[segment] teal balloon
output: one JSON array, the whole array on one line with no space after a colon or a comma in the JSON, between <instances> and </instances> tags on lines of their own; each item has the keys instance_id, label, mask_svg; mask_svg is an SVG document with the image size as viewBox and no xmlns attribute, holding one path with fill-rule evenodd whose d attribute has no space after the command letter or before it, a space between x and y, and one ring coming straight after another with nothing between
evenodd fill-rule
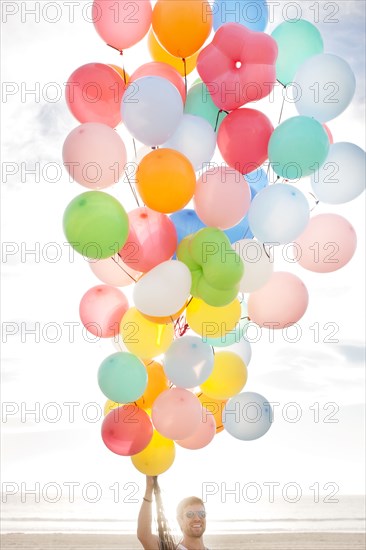
<instances>
[{"instance_id":1,"label":"teal balloon","mask_svg":"<svg viewBox=\"0 0 366 550\"><path fill-rule=\"evenodd\" d=\"M101 390L107 398L118 403L127 403L132 402L140 398L143 394L147 386L148 378L146 369L142 361L136 356L127 352L117 352L107 357L101 364L98 371L98 383Z\"/></svg>"},{"instance_id":2,"label":"teal balloon","mask_svg":"<svg viewBox=\"0 0 366 550\"><path fill-rule=\"evenodd\" d=\"M275 28L271 35L276 40L278 47L278 55L276 65L276 72L277 80L285 86L292 82L297 71L303 62L314 55L322 53L324 49L323 39L318 29L308 21L302 19L295 21L285 21Z\"/></svg>"},{"instance_id":3,"label":"teal balloon","mask_svg":"<svg viewBox=\"0 0 366 550\"><path fill-rule=\"evenodd\" d=\"M328 136L326 131L320 122L312 118L303 116L299 116L288 119L276 128L271 136L268 148L269 160L275 173L284 178L290 180L296 180L308 176L318 170L320 166L324 163L328 154L330 144Z\"/></svg>"},{"instance_id":4,"label":"teal balloon","mask_svg":"<svg viewBox=\"0 0 366 550\"><path fill-rule=\"evenodd\" d=\"M129 222L127 214L123 207L118 200L106 193L98 191L88 191L76 197L70 202L65 211L63 219L64 232L69 243L77 252L90 259L105 259L111 257L120 251L127 239L129 230Z\"/></svg>"},{"instance_id":5,"label":"teal balloon","mask_svg":"<svg viewBox=\"0 0 366 550\"><path fill-rule=\"evenodd\" d=\"M201 82L191 87L187 95L184 111L186 114L190 114L202 117L208 121L217 132L222 122L228 113L222 111L219 113L219 108L214 103L205 84Z\"/></svg>"}]
</instances>

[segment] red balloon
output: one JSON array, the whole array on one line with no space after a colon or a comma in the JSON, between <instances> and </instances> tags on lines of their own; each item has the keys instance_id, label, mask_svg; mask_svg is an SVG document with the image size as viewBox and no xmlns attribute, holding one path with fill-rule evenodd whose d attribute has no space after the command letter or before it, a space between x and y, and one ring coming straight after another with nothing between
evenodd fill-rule
<instances>
[{"instance_id":1,"label":"red balloon","mask_svg":"<svg viewBox=\"0 0 366 550\"><path fill-rule=\"evenodd\" d=\"M213 101L219 109L228 110L234 110L251 101L257 101L269 95L276 82L276 63L278 48L276 41L270 36L264 33L253 31L238 23L227 23L218 29L211 43L200 52L197 62L197 69L200 76L207 87Z\"/></svg>"},{"instance_id":2,"label":"red balloon","mask_svg":"<svg viewBox=\"0 0 366 550\"><path fill-rule=\"evenodd\" d=\"M271 122L262 112L252 109L243 108L231 112L222 122L218 132L218 147L226 163L230 166L243 174L247 174L259 168L268 157L268 143L274 129Z\"/></svg>"},{"instance_id":3,"label":"red balloon","mask_svg":"<svg viewBox=\"0 0 366 550\"><path fill-rule=\"evenodd\" d=\"M91 63L82 66L75 70L70 77L66 85L66 98L67 104L71 112L80 123L93 122L102 123L114 128L121 122L121 114L120 107L122 99L126 86L119 74L114 69L107 65L99 63Z\"/></svg>"},{"instance_id":4,"label":"red balloon","mask_svg":"<svg viewBox=\"0 0 366 550\"><path fill-rule=\"evenodd\" d=\"M182 98L184 104L186 99L186 94L185 85L183 79L179 73L175 68L171 66L166 63L160 62L149 62L139 67L131 76L129 82L133 82L139 78L149 76L159 76L168 80L177 88Z\"/></svg>"},{"instance_id":5,"label":"red balloon","mask_svg":"<svg viewBox=\"0 0 366 550\"><path fill-rule=\"evenodd\" d=\"M153 428L151 420L146 412L133 404L127 404L112 410L105 418L102 425L102 439L106 446L113 452L119 455L127 456L131 456L140 452L148 445L152 438L153 432Z\"/></svg>"},{"instance_id":6,"label":"red balloon","mask_svg":"<svg viewBox=\"0 0 366 550\"><path fill-rule=\"evenodd\" d=\"M175 227L173 223L167 215L157 212L146 207L134 209L128 214L129 222L129 236L124 246L119 253L120 256L124 263L136 270L143 272L148 271L162 262L170 259L175 253L177 246L177 235Z\"/></svg>"}]
</instances>

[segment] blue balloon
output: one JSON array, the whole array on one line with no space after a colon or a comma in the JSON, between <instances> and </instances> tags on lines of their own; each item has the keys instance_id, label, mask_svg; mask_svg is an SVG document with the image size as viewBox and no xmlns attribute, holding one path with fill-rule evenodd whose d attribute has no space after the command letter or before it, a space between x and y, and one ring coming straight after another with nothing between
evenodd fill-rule
<instances>
[{"instance_id":1,"label":"blue balloon","mask_svg":"<svg viewBox=\"0 0 366 550\"><path fill-rule=\"evenodd\" d=\"M253 31L264 31L268 22L268 7L265 0L215 0L212 8L214 16L213 26L215 31L226 23L239 23Z\"/></svg>"},{"instance_id":2,"label":"blue balloon","mask_svg":"<svg viewBox=\"0 0 366 550\"><path fill-rule=\"evenodd\" d=\"M237 225L224 231L227 236L232 244L236 242L245 238L249 239L253 238L253 234L250 229L247 214Z\"/></svg>"},{"instance_id":3,"label":"blue balloon","mask_svg":"<svg viewBox=\"0 0 366 550\"><path fill-rule=\"evenodd\" d=\"M259 168L254 171L244 176L250 187L251 191L251 201L255 197L258 192L265 188L268 184L268 178L264 170Z\"/></svg>"},{"instance_id":4,"label":"blue balloon","mask_svg":"<svg viewBox=\"0 0 366 550\"><path fill-rule=\"evenodd\" d=\"M187 236L194 233L203 228L207 226L200 220L195 211L191 209L183 209L172 214L170 217L171 220L175 226L178 240L178 244Z\"/></svg>"}]
</instances>

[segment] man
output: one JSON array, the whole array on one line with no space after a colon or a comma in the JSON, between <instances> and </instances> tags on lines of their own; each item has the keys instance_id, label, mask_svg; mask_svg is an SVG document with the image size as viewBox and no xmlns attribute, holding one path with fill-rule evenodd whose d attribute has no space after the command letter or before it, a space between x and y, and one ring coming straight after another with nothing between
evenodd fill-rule
<instances>
[{"instance_id":1,"label":"man","mask_svg":"<svg viewBox=\"0 0 366 550\"><path fill-rule=\"evenodd\" d=\"M178 550L209 550L204 546L203 537L206 527L206 513L203 501L197 497L187 497L178 504L177 511L177 519L181 529L183 537L179 543L172 547ZM141 507L138 519L137 537L145 550L161 550L162 546L161 537L153 534L151 529L152 519L152 508L154 485L156 498L160 497L158 486L153 477L146 476L146 488Z\"/></svg>"}]
</instances>

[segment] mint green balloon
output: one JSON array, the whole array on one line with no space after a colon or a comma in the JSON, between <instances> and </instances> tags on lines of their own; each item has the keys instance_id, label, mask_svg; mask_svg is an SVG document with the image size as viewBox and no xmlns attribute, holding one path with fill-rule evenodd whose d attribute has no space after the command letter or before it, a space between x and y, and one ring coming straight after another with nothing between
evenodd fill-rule
<instances>
[{"instance_id":1,"label":"mint green balloon","mask_svg":"<svg viewBox=\"0 0 366 550\"><path fill-rule=\"evenodd\" d=\"M107 357L101 364L98 371L98 383L101 390L108 399L122 404L132 402L140 398L143 394L147 386L148 378L146 369L142 361L136 356L130 353L124 352L117 352Z\"/></svg>"},{"instance_id":2,"label":"mint green balloon","mask_svg":"<svg viewBox=\"0 0 366 550\"><path fill-rule=\"evenodd\" d=\"M88 191L76 197L70 202L65 211L63 221L64 232L69 243L77 252L90 259L103 259L111 257L121 249L127 240L129 229L129 222L127 214L118 200L106 193L98 191Z\"/></svg>"},{"instance_id":3,"label":"mint green balloon","mask_svg":"<svg viewBox=\"0 0 366 550\"><path fill-rule=\"evenodd\" d=\"M203 82L199 82L191 87L187 95L184 111L184 113L199 116L207 120L217 132L227 113L225 112L221 112L218 118L219 109L213 102L206 86Z\"/></svg>"},{"instance_id":4,"label":"mint green balloon","mask_svg":"<svg viewBox=\"0 0 366 550\"><path fill-rule=\"evenodd\" d=\"M297 70L304 61L317 54L323 53L324 49L323 39L318 29L308 21L302 19L295 21L284 21L274 29L271 35L276 41L278 46L278 55L276 65L276 76L278 81L285 86L292 82Z\"/></svg>"},{"instance_id":5,"label":"mint green balloon","mask_svg":"<svg viewBox=\"0 0 366 550\"><path fill-rule=\"evenodd\" d=\"M322 124L313 118L302 116L297 116L289 119L278 126L274 131L271 136L268 147L269 160L275 173L284 178L290 180L297 180L313 173L319 169L325 161L328 154L330 144L328 136Z\"/></svg>"}]
</instances>

